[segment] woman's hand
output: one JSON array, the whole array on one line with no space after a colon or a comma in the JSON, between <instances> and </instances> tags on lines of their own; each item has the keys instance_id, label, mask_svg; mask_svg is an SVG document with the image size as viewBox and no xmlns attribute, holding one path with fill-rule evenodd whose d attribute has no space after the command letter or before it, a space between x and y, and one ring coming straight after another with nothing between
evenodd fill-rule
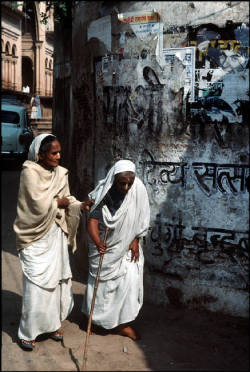
<instances>
[{"instance_id":1,"label":"woman's hand","mask_svg":"<svg viewBox=\"0 0 250 372\"><path fill-rule=\"evenodd\" d=\"M65 197L61 199L57 199L58 208L62 209L66 209L69 205L69 199Z\"/></svg>"},{"instance_id":2,"label":"woman's hand","mask_svg":"<svg viewBox=\"0 0 250 372\"><path fill-rule=\"evenodd\" d=\"M107 244L101 241L100 240L97 244L96 242L96 246L100 254L104 254L106 252L106 248L109 246Z\"/></svg>"},{"instance_id":3,"label":"woman's hand","mask_svg":"<svg viewBox=\"0 0 250 372\"><path fill-rule=\"evenodd\" d=\"M99 223L97 219L93 218L89 218L88 220L87 229L90 236L92 240L95 244L100 254L104 254L108 245L102 241L101 242L99 231Z\"/></svg>"},{"instance_id":4,"label":"woman's hand","mask_svg":"<svg viewBox=\"0 0 250 372\"><path fill-rule=\"evenodd\" d=\"M87 202L83 202L81 206L82 211L83 210L90 211L91 206L94 204L95 200L88 200Z\"/></svg>"},{"instance_id":5,"label":"woman's hand","mask_svg":"<svg viewBox=\"0 0 250 372\"><path fill-rule=\"evenodd\" d=\"M135 238L132 242L129 247L129 250L131 250L131 262L133 261L135 262L139 260L139 242L138 238Z\"/></svg>"}]
</instances>

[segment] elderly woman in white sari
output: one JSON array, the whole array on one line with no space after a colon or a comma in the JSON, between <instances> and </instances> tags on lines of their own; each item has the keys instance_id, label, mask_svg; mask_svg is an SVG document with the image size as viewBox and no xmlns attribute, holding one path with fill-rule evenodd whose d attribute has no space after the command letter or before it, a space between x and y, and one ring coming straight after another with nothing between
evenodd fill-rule
<instances>
[{"instance_id":1,"label":"elderly woman in white sari","mask_svg":"<svg viewBox=\"0 0 250 372\"><path fill-rule=\"evenodd\" d=\"M14 222L14 230L16 234L16 243L23 273L23 292L22 313L18 333L18 337L22 348L33 350L35 346L35 340L38 335L46 333L55 340L62 340L62 334L59 329L63 320L68 316L74 305L71 280L72 275L69 261L68 246L70 244L75 252L76 246L76 234L82 209L88 210L92 202L82 203L70 194L67 169L59 165L61 150L61 145L54 135L48 134L41 134L34 139L29 150L28 159L23 164L20 180L16 218Z\"/></svg>"},{"instance_id":2,"label":"elderly woman in white sari","mask_svg":"<svg viewBox=\"0 0 250 372\"><path fill-rule=\"evenodd\" d=\"M99 261L99 253L105 253L103 260L92 319L93 324L114 333L129 337L134 340L140 337L129 324L136 318L143 303L143 271L144 259L142 247L143 243L143 238L147 233L149 227L150 213L149 202L146 189L142 182L135 174L135 164L128 160L119 160L110 170L105 179L101 180L93 191L89 194L90 198L95 200L95 204L92 206L88 221L89 245L89 271L88 282L82 306L82 312L89 316ZM109 228L107 243L102 241L105 228Z\"/></svg>"}]
</instances>

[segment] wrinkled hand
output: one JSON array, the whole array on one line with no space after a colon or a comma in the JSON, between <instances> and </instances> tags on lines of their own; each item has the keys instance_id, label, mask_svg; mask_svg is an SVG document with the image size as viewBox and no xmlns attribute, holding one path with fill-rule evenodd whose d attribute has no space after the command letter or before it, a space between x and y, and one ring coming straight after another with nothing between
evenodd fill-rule
<instances>
[{"instance_id":1,"label":"wrinkled hand","mask_svg":"<svg viewBox=\"0 0 250 372\"><path fill-rule=\"evenodd\" d=\"M62 209L66 209L69 205L69 199L65 197L61 199L57 199L58 208Z\"/></svg>"},{"instance_id":2,"label":"wrinkled hand","mask_svg":"<svg viewBox=\"0 0 250 372\"><path fill-rule=\"evenodd\" d=\"M81 206L82 211L83 210L90 211L91 206L93 205L95 201L93 200L88 200L87 202L83 202Z\"/></svg>"},{"instance_id":3,"label":"wrinkled hand","mask_svg":"<svg viewBox=\"0 0 250 372\"><path fill-rule=\"evenodd\" d=\"M136 239L135 238L131 244L130 243L129 250L131 250L131 262L133 261L135 262L139 260L139 242L137 238Z\"/></svg>"},{"instance_id":4,"label":"wrinkled hand","mask_svg":"<svg viewBox=\"0 0 250 372\"><path fill-rule=\"evenodd\" d=\"M106 252L106 248L108 247L107 243L105 243L101 241L100 240L97 244L96 242L96 246L100 254L104 254Z\"/></svg>"}]
</instances>

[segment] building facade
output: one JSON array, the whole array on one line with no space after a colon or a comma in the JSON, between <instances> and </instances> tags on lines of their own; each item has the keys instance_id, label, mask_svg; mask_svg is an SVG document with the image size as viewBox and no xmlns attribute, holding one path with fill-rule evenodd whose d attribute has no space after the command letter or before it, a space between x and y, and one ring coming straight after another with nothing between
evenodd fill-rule
<instances>
[{"instance_id":1,"label":"building facade","mask_svg":"<svg viewBox=\"0 0 250 372\"><path fill-rule=\"evenodd\" d=\"M47 24L41 23L41 14L46 12L46 2L30 1L19 2L3 1L1 4L2 15L1 26L1 44L2 48L1 52L2 84L2 94L13 95L22 101L27 107L31 117L31 99L33 95L39 96L40 100L41 114L41 119L31 118L31 123L35 134L36 135L44 131L51 132L52 128L52 111L53 89L53 36L54 32L53 9L48 15L48 20Z\"/></svg>"},{"instance_id":2,"label":"building facade","mask_svg":"<svg viewBox=\"0 0 250 372\"><path fill-rule=\"evenodd\" d=\"M241 2L158 1L150 2L98 2L78 1L74 9L72 29L72 47L64 49L58 33L55 45L55 105L59 106L64 86L65 111L57 112L54 118L55 128L66 151L65 164L71 171L70 178L73 192L82 201L114 163L121 158L128 158L135 162L138 176L142 179L148 191L151 210L151 227L145 242L144 252L145 258L145 300L156 304L185 306L247 317L249 313L249 187L249 125L249 2ZM82 270L87 269L86 231L83 222L77 260Z\"/></svg>"}]
</instances>

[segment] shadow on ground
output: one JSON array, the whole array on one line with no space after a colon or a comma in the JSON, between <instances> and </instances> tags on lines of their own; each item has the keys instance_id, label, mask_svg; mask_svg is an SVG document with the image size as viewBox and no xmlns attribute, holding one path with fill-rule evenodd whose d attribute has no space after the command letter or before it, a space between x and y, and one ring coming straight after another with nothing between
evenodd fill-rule
<instances>
[{"instance_id":1,"label":"shadow on ground","mask_svg":"<svg viewBox=\"0 0 250 372\"><path fill-rule=\"evenodd\" d=\"M229 316L201 311L189 310L185 308L168 306L164 309L158 306L146 304L143 308L135 322L135 325L142 336L142 340L139 343L147 359L148 364L152 370L192 370L197 369L208 370L243 371L249 369L249 360L248 347L249 343L248 326L248 320Z\"/></svg>"},{"instance_id":2,"label":"shadow on ground","mask_svg":"<svg viewBox=\"0 0 250 372\"><path fill-rule=\"evenodd\" d=\"M18 332L19 323L21 315L22 303L22 297L19 295L13 292L6 290L2 290L1 294L2 296L2 332L4 332L9 335L12 340L13 344L14 342L18 342L17 332Z\"/></svg>"},{"instance_id":3,"label":"shadow on ground","mask_svg":"<svg viewBox=\"0 0 250 372\"><path fill-rule=\"evenodd\" d=\"M92 340L90 335L89 353L97 357L103 354L105 345L107 352L105 358L107 363L111 358L110 350L117 350L117 343L125 342L128 347L128 351L126 355L120 351L115 358L119 364L123 358L127 357L128 362L141 370L140 365L137 358L143 358L147 370L163 370L182 371L186 370L229 371L249 371L249 348L248 319L237 318L221 314L212 313L202 310L189 310L183 307L169 306L165 308L145 303L134 323L135 330L139 332L142 338L138 341L129 343L120 336L114 336L95 327ZM2 306L2 331L9 335L13 343L18 343L17 333L21 313L22 297L8 290L2 290ZM80 330L86 332L87 328L87 319L81 311L83 295L74 294L75 306L67 319L73 325L64 331L66 338L69 333L74 336L74 329L80 328ZM45 334L37 337L37 343L48 339L49 335ZM78 331L76 340L70 338L70 344L80 339ZM102 339L94 337L95 333ZM74 323L77 327L73 327Z\"/></svg>"},{"instance_id":4,"label":"shadow on ground","mask_svg":"<svg viewBox=\"0 0 250 372\"><path fill-rule=\"evenodd\" d=\"M165 308L149 304L144 304L136 320L132 323L136 331L141 335L141 339L135 342L137 349L141 350L149 370L205 370L214 371L218 370L225 371L249 371L249 351L248 319L241 318L237 318L227 315L213 313L203 310L190 310L184 307L168 306ZM83 295L74 295L75 306L67 319L71 322L77 324L82 331L86 332L87 328L88 320L80 310L83 298ZM104 342L108 349L109 345L117 341L110 333L92 325L92 334L105 337ZM129 359L137 357L135 351L129 351L133 354L128 355ZM104 343L100 342L100 352L103 352L101 345Z\"/></svg>"},{"instance_id":5,"label":"shadow on ground","mask_svg":"<svg viewBox=\"0 0 250 372\"><path fill-rule=\"evenodd\" d=\"M13 229L13 225L16 214L17 200L19 185L20 173L23 161L24 160L8 159L1 159L1 218L2 216L1 225L1 242L2 250L8 252L17 256L16 243L15 238L15 234Z\"/></svg>"}]
</instances>

